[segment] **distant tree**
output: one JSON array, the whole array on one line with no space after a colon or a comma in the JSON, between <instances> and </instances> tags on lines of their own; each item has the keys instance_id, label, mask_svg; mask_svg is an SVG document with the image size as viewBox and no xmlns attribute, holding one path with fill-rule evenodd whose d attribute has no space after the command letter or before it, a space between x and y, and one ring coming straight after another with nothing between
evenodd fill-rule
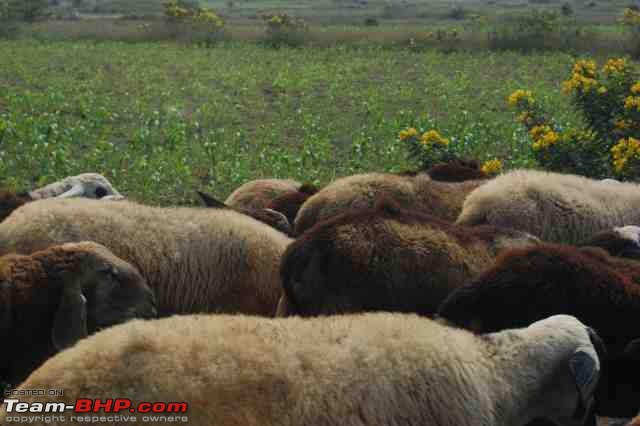
<instances>
[{"instance_id":1,"label":"distant tree","mask_svg":"<svg viewBox=\"0 0 640 426\"><path fill-rule=\"evenodd\" d=\"M561 11L562 15L567 16L569 16L573 14L573 9L571 5L567 2L565 2L561 7Z\"/></svg>"},{"instance_id":2,"label":"distant tree","mask_svg":"<svg viewBox=\"0 0 640 426\"><path fill-rule=\"evenodd\" d=\"M72 3L74 8L79 8L83 6L84 2L84 0L73 0Z\"/></svg>"},{"instance_id":3,"label":"distant tree","mask_svg":"<svg viewBox=\"0 0 640 426\"><path fill-rule=\"evenodd\" d=\"M49 5L48 0L9 0L8 3L9 18L11 18L27 22L32 22L44 15Z\"/></svg>"}]
</instances>

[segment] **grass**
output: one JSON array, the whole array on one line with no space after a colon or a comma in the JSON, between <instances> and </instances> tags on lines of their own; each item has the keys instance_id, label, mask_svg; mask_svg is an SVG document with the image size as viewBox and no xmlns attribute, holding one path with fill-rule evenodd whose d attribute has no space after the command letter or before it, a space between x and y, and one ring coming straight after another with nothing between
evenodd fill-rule
<instances>
[{"instance_id":1,"label":"grass","mask_svg":"<svg viewBox=\"0 0 640 426\"><path fill-rule=\"evenodd\" d=\"M447 54L432 50L388 49L372 46L313 49L273 49L249 43L224 43L208 49L165 43L65 42L24 40L0 42L0 171L0 181L10 188L29 188L69 175L92 170L106 174L120 190L141 201L160 204L193 203L195 189L207 189L222 198L244 181L264 177L287 177L323 184L339 176L368 171L396 171L408 168L405 147L397 139L398 131L418 120L427 120L452 142L461 155L482 160L498 157L509 167L534 166L528 140L505 103L506 96L516 88L531 88L560 122L580 123L558 88L576 58L566 53L454 52Z\"/></svg>"}]
</instances>

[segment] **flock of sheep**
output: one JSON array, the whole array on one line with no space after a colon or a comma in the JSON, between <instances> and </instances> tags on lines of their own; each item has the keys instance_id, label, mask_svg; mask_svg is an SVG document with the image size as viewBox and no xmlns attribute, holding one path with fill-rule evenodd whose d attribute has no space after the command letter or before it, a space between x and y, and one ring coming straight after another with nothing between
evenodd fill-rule
<instances>
[{"instance_id":1,"label":"flock of sheep","mask_svg":"<svg viewBox=\"0 0 640 426\"><path fill-rule=\"evenodd\" d=\"M621 426L640 411L640 326L633 325L640 316L640 226L640 185L529 170L516 170L491 179L468 162L400 174L370 173L341 178L321 189L291 180L265 179L243 184L223 202L200 192L204 207L152 207L127 200L98 173L75 176L28 193L0 192L0 335L5 343L0 354L0 386L18 389L65 389L67 396L20 396L21 402L75 402L76 398L129 398L135 402L188 402L190 425L390 425L489 426L596 425L597 417L618 418ZM0 406L0 425L8 424L11 414ZM30 424L56 424L35 418Z\"/></svg>"}]
</instances>

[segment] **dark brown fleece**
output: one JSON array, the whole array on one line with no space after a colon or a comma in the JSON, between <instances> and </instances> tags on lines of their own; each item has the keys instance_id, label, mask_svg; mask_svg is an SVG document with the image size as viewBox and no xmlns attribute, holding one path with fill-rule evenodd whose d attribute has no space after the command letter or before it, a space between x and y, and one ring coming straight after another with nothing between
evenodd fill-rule
<instances>
[{"instance_id":1,"label":"dark brown fleece","mask_svg":"<svg viewBox=\"0 0 640 426\"><path fill-rule=\"evenodd\" d=\"M577 248L570 246L544 244L531 248L507 250L500 255L493 266L471 282L453 292L440 307L439 316L455 324L482 333L527 326L537 320L558 314L572 315L594 329L603 340L611 357L603 366L603 371L597 394L599 415L614 417L630 417L636 414L640 406L640 358L637 353L625 352L629 343L640 336L640 263L631 260L612 257L600 248Z\"/></svg>"},{"instance_id":2,"label":"dark brown fleece","mask_svg":"<svg viewBox=\"0 0 640 426\"><path fill-rule=\"evenodd\" d=\"M374 208L351 211L331 218L314 226L303 234L286 249L281 266L281 275L285 294L279 315L300 315L305 316L366 311L388 311L413 312L423 315L432 315L449 292L476 275L491 264L495 254L502 246L521 241L514 233L489 226L471 227L459 227L438 218L415 211L404 210L388 199L382 199Z\"/></svg>"},{"instance_id":3,"label":"dark brown fleece","mask_svg":"<svg viewBox=\"0 0 640 426\"><path fill-rule=\"evenodd\" d=\"M29 202L34 201L29 194L25 192L17 193L9 191L0 191L0 223L7 217L16 209L22 205Z\"/></svg>"},{"instance_id":4,"label":"dark brown fleece","mask_svg":"<svg viewBox=\"0 0 640 426\"><path fill-rule=\"evenodd\" d=\"M314 194L318 192L318 188L310 184L303 184L297 192L293 192L281 195L270 202L267 206L267 208L277 211L285 215L290 224L293 224L296 216L300 208L305 201Z\"/></svg>"},{"instance_id":5,"label":"dark brown fleece","mask_svg":"<svg viewBox=\"0 0 640 426\"><path fill-rule=\"evenodd\" d=\"M31 256L17 255L8 255L0 258L0 280L3 284L0 288L0 317L9 322L8 327L2 327L2 339L5 344L0 354L0 380L15 385L25 378L27 374L49 357L55 352L51 344L52 326L61 296L64 270L73 270L75 263L81 263L85 253L79 252L72 256L54 249L38 252Z\"/></svg>"},{"instance_id":6,"label":"dark brown fleece","mask_svg":"<svg viewBox=\"0 0 640 426\"><path fill-rule=\"evenodd\" d=\"M478 163L468 161L464 162L443 164L438 164L427 170L427 174L435 181L453 182L460 182L469 180L486 179L490 177L481 170Z\"/></svg>"}]
</instances>

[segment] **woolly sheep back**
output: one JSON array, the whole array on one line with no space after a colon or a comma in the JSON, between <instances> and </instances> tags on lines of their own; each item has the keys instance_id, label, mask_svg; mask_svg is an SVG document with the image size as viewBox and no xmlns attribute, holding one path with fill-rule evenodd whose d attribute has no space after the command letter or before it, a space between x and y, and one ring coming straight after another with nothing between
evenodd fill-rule
<instances>
[{"instance_id":1,"label":"woolly sheep back","mask_svg":"<svg viewBox=\"0 0 640 426\"><path fill-rule=\"evenodd\" d=\"M223 424L227 426L265 426L429 424L464 426L515 426L540 415L571 416L578 394L569 374L569 359L581 347L595 357L586 328L572 317L556 317L524 330L516 330L485 338L411 315L367 314L365 315L307 319L294 318L277 320L242 316L181 316L155 321L134 321L93 336L49 361L20 386L25 389L66 389L72 396L56 397L69 404L77 398L108 398L117 390L118 397L132 399L134 404L143 401L187 401L189 421L194 424ZM54 397L29 397L21 400L44 402ZM539 377L543 387L529 377ZM597 369L597 358L591 358L595 364L591 373Z\"/></svg>"},{"instance_id":2,"label":"woolly sheep back","mask_svg":"<svg viewBox=\"0 0 640 426\"><path fill-rule=\"evenodd\" d=\"M50 199L24 205L0 225L0 253L10 251L29 253L50 245L82 240L95 241L106 246L118 256L130 262L138 268L156 293L160 315L201 312L240 312L273 316L281 291L278 269L281 255L290 241L286 236L268 226L240 213L225 209L151 207L127 201L100 201L81 199L64 200Z\"/></svg>"},{"instance_id":3,"label":"woolly sheep back","mask_svg":"<svg viewBox=\"0 0 640 426\"><path fill-rule=\"evenodd\" d=\"M467 225L486 224L509 227L530 233L548 242L575 244L590 237L595 233L615 227L640 223L640 185L632 183L620 183L614 184L594 180L581 176L530 170L516 170L502 175L490 181L471 192L466 199L457 223Z\"/></svg>"}]
</instances>

